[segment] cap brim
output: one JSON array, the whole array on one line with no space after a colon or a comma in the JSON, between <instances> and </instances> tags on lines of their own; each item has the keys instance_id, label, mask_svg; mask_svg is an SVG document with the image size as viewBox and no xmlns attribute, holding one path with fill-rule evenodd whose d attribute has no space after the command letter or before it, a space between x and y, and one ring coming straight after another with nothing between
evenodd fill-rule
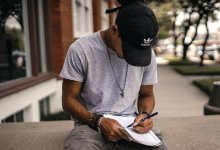
<instances>
[{"instance_id":1,"label":"cap brim","mask_svg":"<svg viewBox=\"0 0 220 150\"><path fill-rule=\"evenodd\" d=\"M151 46L142 47L138 48L135 47L130 45L130 44L125 41L122 40L123 54L124 57L127 63L134 66L146 66L150 65L151 61L151 50L152 52Z\"/></svg>"}]
</instances>

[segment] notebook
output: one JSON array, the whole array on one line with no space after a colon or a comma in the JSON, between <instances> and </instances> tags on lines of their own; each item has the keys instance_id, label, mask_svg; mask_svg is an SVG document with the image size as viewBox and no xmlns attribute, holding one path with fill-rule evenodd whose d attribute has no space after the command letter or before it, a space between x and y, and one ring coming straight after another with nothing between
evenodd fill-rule
<instances>
[{"instance_id":1,"label":"notebook","mask_svg":"<svg viewBox=\"0 0 220 150\"><path fill-rule=\"evenodd\" d=\"M137 143L138 143L149 146L158 146L162 144L161 140L150 130L149 132L142 134L138 133L133 130L133 127L126 127L129 125L134 122L135 117L131 116L116 116L107 114L103 117L110 118L116 120L124 127L119 129L131 140Z\"/></svg>"}]
</instances>

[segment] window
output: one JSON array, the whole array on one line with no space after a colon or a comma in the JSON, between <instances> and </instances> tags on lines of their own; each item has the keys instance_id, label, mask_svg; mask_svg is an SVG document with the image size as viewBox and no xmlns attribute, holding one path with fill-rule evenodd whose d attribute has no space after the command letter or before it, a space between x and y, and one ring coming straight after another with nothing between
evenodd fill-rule
<instances>
[{"instance_id":1,"label":"window","mask_svg":"<svg viewBox=\"0 0 220 150\"><path fill-rule=\"evenodd\" d=\"M80 37L85 35L89 33L92 33L93 26L92 21L92 1L84 0L72 0L73 8L73 13L74 29L75 33L74 37Z\"/></svg>"},{"instance_id":2,"label":"window","mask_svg":"<svg viewBox=\"0 0 220 150\"><path fill-rule=\"evenodd\" d=\"M49 74L50 67L48 62L49 54L49 46L45 44L46 40L44 39L48 38L47 32L49 32L48 25L47 20L48 22L47 16L43 16L48 13L47 11L47 1L41 0L10 0L5 1L0 1L0 73L0 91L1 89L0 97L2 97L21 90L54 77L51 72Z\"/></svg>"},{"instance_id":3,"label":"window","mask_svg":"<svg viewBox=\"0 0 220 150\"><path fill-rule=\"evenodd\" d=\"M18 1L1 1L0 4L1 9L0 10L0 64L0 83L11 80L27 76L27 72L26 57L27 57L25 44L23 43L25 42L24 25L23 8L22 1L20 0L16 0Z\"/></svg>"},{"instance_id":4,"label":"window","mask_svg":"<svg viewBox=\"0 0 220 150\"><path fill-rule=\"evenodd\" d=\"M0 70L1 74L0 75L0 83L20 78L35 75L39 73L47 72L46 60L45 55L45 46L44 27L43 4L42 0L30 2L29 6L30 5L35 5L36 8L32 10L27 10L28 4L27 0L11 0L9 1L1 1L0 4L1 9L0 10ZM37 30L37 33L33 33L29 36L30 30ZM35 22L38 24L30 27L31 22ZM31 16L32 12L36 17ZM33 20L28 20L29 17ZM30 43L30 41L36 43Z\"/></svg>"},{"instance_id":5,"label":"window","mask_svg":"<svg viewBox=\"0 0 220 150\"><path fill-rule=\"evenodd\" d=\"M1 121L2 123L11 122L23 122L24 120L23 110L21 111L20 111L6 118Z\"/></svg>"}]
</instances>

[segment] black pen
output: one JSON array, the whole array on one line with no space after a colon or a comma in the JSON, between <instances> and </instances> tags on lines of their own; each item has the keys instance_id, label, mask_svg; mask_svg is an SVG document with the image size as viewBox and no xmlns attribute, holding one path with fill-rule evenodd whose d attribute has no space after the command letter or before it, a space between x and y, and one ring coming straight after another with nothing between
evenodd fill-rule
<instances>
[{"instance_id":1,"label":"black pen","mask_svg":"<svg viewBox=\"0 0 220 150\"><path fill-rule=\"evenodd\" d=\"M141 118L141 122L144 122L145 120L150 118L158 114L158 112L154 112L156 113L151 114L146 117L142 119ZM133 124L133 123L129 125L126 127L131 127Z\"/></svg>"}]
</instances>

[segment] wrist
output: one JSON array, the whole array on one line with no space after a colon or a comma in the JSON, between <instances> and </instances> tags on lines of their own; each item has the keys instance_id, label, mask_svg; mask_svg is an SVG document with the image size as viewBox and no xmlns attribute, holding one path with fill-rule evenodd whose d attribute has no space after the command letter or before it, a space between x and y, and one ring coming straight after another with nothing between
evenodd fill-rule
<instances>
[{"instance_id":1,"label":"wrist","mask_svg":"<svg viewBox=\"0 0 220 150\"><path fill-rule=\"evenodd\" d=\"M101 124L102 120L106 117L103 116L99 119L97 127L99 132L101 132Z\"/></svg>"},{"instance_id":2,"label":"wrist","mask_svg":"<svg viewBox=\"0 0 220 150\"><path fill-rule=\"evenodd\" d=\"M89 126L93 129L98 131L99 129L100 124L103 117L103 115L95 113L94 113L91 118L89 122Z\"/></svg>"},{"instance_id":3,"label":"wrist","mask_svg":"<svg viewBox=\"0 0 220 150\"><path fill-rule=\"evenodd\" d=\"M146 114L147 116L151 115L146 111L143 111L139 114Z\"/></svg>"},{"instance_id":4,"label":"wrist","mask_svg":"<svg viewBox=\"0 0 220 150\"><path fill-rule=\"evenodd\" d=\"M104 119L104 116L102 116L98 121L98 127L100 128L102 120Z\"/></svg>"}]
</instances>

